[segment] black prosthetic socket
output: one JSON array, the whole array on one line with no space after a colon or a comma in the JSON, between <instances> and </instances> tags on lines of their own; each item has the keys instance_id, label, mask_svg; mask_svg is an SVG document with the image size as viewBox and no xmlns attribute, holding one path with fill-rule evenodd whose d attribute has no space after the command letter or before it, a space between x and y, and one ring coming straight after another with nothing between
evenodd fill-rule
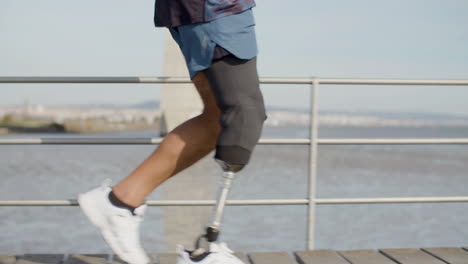
<instances>
[{"instance_id":1,"label":"black prosthetic socket","mask_svg":"<svg viewBox=\"0 0 468 264\"><path fill-rule=\"evenodd\" d=\"M114 206L127 209L134 215L136 214L134 212L135 208L135 207L129 205L123 202L117 198L113 192L114 191L111 191L108 196L109 200Z\"/></svg>"},{"instance_id":2,"label":"black prosthetic socket","mask_svg":"<svg viewBox=\"0 0 468 264\"><path fill-rule=\"evenodd\" d=\"M215 158L221 160L222 160L230 164L235 164L244 165L248 163L251 153L250 151L241 147L237 146L221 146L217 145L216 148Z\"/></svg>"}]
</instances>

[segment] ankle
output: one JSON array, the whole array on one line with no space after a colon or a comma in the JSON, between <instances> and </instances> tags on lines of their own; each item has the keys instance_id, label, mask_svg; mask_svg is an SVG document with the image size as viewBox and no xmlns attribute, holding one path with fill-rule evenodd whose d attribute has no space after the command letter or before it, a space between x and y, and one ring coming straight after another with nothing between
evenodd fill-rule
<instances>
[{"instance_id":1,"label":"ankle","mask_svg":"<svg viewBox=\"0 0 468 264\"><path fill-rule=\"evenodd\" d=\"M116 206L116 207L128 209L133 215L135 215L134 211L136 207L128 204L123 201L117 197L113 191L112 189L111 192L109 192L108 198L112 205Z\"/></svg>"}]
</instances>

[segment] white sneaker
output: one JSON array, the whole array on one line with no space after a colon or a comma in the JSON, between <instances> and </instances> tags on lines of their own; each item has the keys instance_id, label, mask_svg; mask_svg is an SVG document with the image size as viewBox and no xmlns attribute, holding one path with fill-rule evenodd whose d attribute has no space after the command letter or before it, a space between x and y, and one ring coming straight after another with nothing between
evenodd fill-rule
<instances>
[{"instance_id":1,"label":"white sneaker","mask_svg":"<svg viewBox=\"0 0 468 264\"><path fill-rule=\"evenodd\" d=\"M206 257L199 261L192 260L190 257L190 252L184 249L184 246L178 245L176 250L177 254L177 264L191 264L195 263L202 264L245 264L233 254L234 252L228 248L225 243L214 244L216 243L210 243L210 250Z\"/></svg>"},{"instance_id":2,"label":"white sneaker","mask_svg":"<svg viewBox=\"0 0 468 264\"><path fill-rule=\"evenodd\" d=\"M131 264L147 264L151 262L140 243L139 234L139 226L142 221L147 205L143 204L134 210L135 216L129 210L112 205L108 198L111 189L110 184L110 180L106 179L101 186L94 189L88 192L79 194L78 201L80 207L90 221L99 228L104 239L118 256L123 260Z\"/></svg>"}]
</instances>

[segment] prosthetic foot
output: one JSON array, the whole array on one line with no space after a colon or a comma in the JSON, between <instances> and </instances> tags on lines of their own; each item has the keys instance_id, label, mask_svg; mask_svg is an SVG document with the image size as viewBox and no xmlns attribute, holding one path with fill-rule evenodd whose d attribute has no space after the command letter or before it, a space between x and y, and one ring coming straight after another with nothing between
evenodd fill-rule
<instances>
[{"instance_id":1,"label":"prosthetic foot","mask_svg":"<svg viewBox=\"0 0 468 264\"><path fill-rule=\"evenodd\" d=\"M206 233L201 235L195 242L195 250L191 252L190 257L197 260L203 259L205 257L209 254L212 247L211 243L217 241L220 231L220 227L223 215L226 200L231 187L232 180L234 179L235 173L241 170L245 165L231 164L218 159L214 159L221 167L223 171L223 176L221 184L218 191L217 198L217 202L214 208L213 213L213 217L212 221L206 229Z\"/></svg>"}]
</instances>

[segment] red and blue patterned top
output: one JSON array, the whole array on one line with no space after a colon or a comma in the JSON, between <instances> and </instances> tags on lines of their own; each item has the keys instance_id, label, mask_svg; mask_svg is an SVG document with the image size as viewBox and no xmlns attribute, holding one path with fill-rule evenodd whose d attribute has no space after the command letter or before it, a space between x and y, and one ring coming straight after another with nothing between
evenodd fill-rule
<instances>
[{"instance_id":1,"label":"red and blue patterned top","mask_svg":"<svg viewBox=\"0 0 468 264\"><path fill-rule=\"evenodd\" d=\"M155 5L155 11L154 22L156 27L176 27L182 25L211 21L218 18L231 14L239 13L255 6L255 0L156 0Z\"/></svg>"},{"instance_id":2,"label":"red and blue patterned top","mask_svg":"<svg viewBox=\"0 0 468 264\"><path fill-rule=\"evenodd\" d=\"M206 0L205 7L205 14L204 16L206 21L210 21L215 19L226 15L238 13L255 6L254 0Z\"/></svg>"}]
</instances>

